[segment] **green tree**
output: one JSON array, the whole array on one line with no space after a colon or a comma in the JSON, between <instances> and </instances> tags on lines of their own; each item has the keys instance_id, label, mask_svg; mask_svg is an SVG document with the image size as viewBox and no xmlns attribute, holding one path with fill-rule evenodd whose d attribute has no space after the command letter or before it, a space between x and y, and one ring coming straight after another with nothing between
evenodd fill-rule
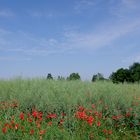
<instances>
[{"instance_id":1,"label":"green tree","mask_svg":"<svg viewBox=\"0 0 140 140\"><path fill-rule=\"evenodd\" d=\"M48 73L47 78L47 80L53 80L53 78L51 74L52 73Z\"/></svg>"},{"instance_id":2,"label":"green tree","mask_svg":"<svg viewBox=\"0 0 140 140\"><path fill-rule=\"evenodd\" d=\"M135 82L140 82L140 63L134 63L133 65L129 67L130 73L131 73L132 81Z\"/></svg>"},{"instance_id":3,"label":"green tree","mask_svg":"<svg viewBox=\"0 0 140 140\"><path fill-rule=\"evenodd\" d=\"M57 80L65 80L65 77L61 76L58 76Z\"/></svg>"},{"instance_id":4,"label":"green tree","mask_svg":"<svg viewBox=\"0 0 140 140\"><path fill-rule=\"evenodd\" d=\"M80 80L81 78L79 74L77 73L71 73L69 77L66 79L71 80Z\"/></svg>"},{"instance_id":5,"label":"green tree","mask_svg":"<svg viewBox=\"0 0 140 140\"><path fill-rule=\"evenodd\" d=\"M114 82L112 83L117 83L122 82L120 83L128 82L132 82L131 74L129 70L127 69L119 68L121 69L116 70L118 71L112 73L110 77L110 79Z\"/></svg>"},{"instance_id":6,"label":"green tree","mask_svg":"<svg viewBox=\"0 0 140 140\"><path fill-rule=\"evenodd\" d=\"M92 79L92 83L93 82L101 80L104 80L105 79L101 73L97 73L96 75L93 75Z\"/></svg>"}]
</instances>

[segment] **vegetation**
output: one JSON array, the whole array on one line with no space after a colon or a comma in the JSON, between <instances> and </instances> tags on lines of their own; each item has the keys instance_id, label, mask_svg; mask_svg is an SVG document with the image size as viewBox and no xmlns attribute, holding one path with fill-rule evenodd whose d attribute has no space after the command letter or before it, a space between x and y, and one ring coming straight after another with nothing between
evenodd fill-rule
<instances>
[{"instance_id":1,"label":"vegetation","mask_svg":"<svg viewBox=\"0 0 140 140\"><path fill-rule=\"evenodd\" d=\"M139 82L140 80L140 63L135 63L131 66L130 66L129 70L131 75L132 81L135 82Z\"/></svg>"},{"instance_id":2,"label":"vegetation","mask_svg":"<svg viewBox=\"0 0 140 140\"><path fill-rule=\"evenodd\" d=\"M46 139L53 140L108 140L138 140L140 136L140 84L113 84L112 82L100 81L93 83L92 82L72 81L38 79L26 80L18 79L13 80L1 80L0 83L0 140L46 140Z\"/></svg>"},{"instance_id":3,"label":"vegetation","mask_svg":"<svg viewBox=\"0 0 140 140\"><path fill-rule=\"evenodd\" d=\"M69 80L80 80L81 79L79 74L77 73L74 73L70 74L70 76L66 79Z\"/></svg>"},{"instance_id":4,"label":"vegetation","mask_svg":"<svg viewBox=\"0 0 140 140\"><path fill-rule=\"evenodd\" d=\"M65 80L65 77L61 76L58 76L57 80Z\"/></svg>"},{"instance_id":5,"label":"vegetation","mask_svg":"<svg viewBox=\"0 0 140 140\"><path fill-rule=\"evenodd\" d=\"M53 78L51 74L52 73L48 73L47 78L47 80L53 80Z\"/></svg>"},{"instance_id":6,"label":"vegetation","mask_svg":"<svg viewBox=\"0 0 140 140\"><path fill-rule=\"evenodd\" d=\"M92 80L92 82L103 80L105 80L105 79L101 73L97 73L99 74L93 75Z\"/></svg>"},{"instance_id":7,"label":"vegetation","mask_svg":"<svg viewBox=\"0 0 140 140\"><path fill-rule=\"evenodd\" d=\"M140 63L132 63L134 64L130 66L129 69L127 69L121 68L117 70L118 71L112 73L109 78L113 83L122 83L126 82L129 83L140 82ZM57 80L80 80L81 78L79 74L80 73L72 73L65 79L66 78L62 76L58 76ZM108 79L104 78L104 76L100 73L96 73L98 74L94 74L91 81L93 82L98 81L108 81ZM53 80L53 77L50 72L47 76L48 81L49 80Z\"/></svg>"},{"instance_id":8,"label":"vegetation","mask_svg":"<svg viewBox=\"0 0 140 140\"><path fill-rule=\"evenodd\" d=\"M121 68L116 71L117 72L112 73L112 76L111 74L110 79L114 82L112 83L117 83L122 82L120 83L129 82L139 82L140 80L140 63L134 63L133 65L128 68L130 69L125 69Z\"/></svg>"}]
</instances>

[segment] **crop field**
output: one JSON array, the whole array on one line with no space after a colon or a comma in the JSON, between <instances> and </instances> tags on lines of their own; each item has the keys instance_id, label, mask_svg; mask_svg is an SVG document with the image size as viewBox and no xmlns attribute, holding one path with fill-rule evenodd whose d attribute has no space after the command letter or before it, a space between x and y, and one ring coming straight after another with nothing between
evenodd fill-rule
<instances>
[{"instance_id":1,"label":"crop field","mask_svg":"<svg viewBox=\"0 0 140 140\"><path fill-rule=\"evenodd\" d=\"M8 80L1 80L0 83L0 140L136 140L140 139L140 84L115 84L106 81L98 82L90 83L92 82L72 81L60 81L41 79L22 79L18 79Z\"/></svg>"}]
</instances>

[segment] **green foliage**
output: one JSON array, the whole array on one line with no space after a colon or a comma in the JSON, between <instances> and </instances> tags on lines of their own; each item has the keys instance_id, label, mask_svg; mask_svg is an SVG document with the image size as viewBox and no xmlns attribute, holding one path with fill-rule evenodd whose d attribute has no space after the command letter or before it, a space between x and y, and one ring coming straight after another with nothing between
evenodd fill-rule
<instances>
[{"instance_id":1,"label":"green foliage","mask_svg":"<svg viewBox=\"0 0 140 140\"><path fill-rule=\"evenodd\" d=\"M139 111L140 109L140 84L114 84L111 82L106 82L98 81L93 84L91 82L73 81L60 81L41 79L24 80L20 79L6 81L0 80L0 115L0 140L13 140L18 139L27 140L34 139L32 140L40 139L37 131L46 129L46 132L42 140L50 139L51 140L96 140L103 139L121 140L138 139L138 135L140 131L140 126L137 121L140 117ZM25 121L20 121L19 116L20 112L28 113L33 108L44 113L43 120L46 120L41 122L41 127L40 129L36 127L36 123L34 121L30 126L27 122L27 114L25 117ZM87 121L75 119L75 112L79 107L80 106L85 108L86 113L88 116L92 115L95 119L91 128L88 124ZM8 129L8 131L5 135L1 131L5 123L10 123L11 119L11 115L15 115L15 123L18 123L20 126L18 131L13 126L13 129ZM45 116L49 113L57 113L58 119L52 119L53 126L48 126L48 121ZM61 119L64 119L64 123L62 127L57 127L58 122L56 122ZM106 134L104 135L103 129L109 130L112 129L112 135ZM31 127L35 128L36 133L34 135L30 135L29 132ZM112 120L112 116L120 116L121 113L123 115L121 119ZM103 116L101 119L94 115L97 111L99 115L101 111ZM25 133L22 133L21 129L21 125L25 126ZM134 129L128 126L133 123L135 125ZM99 121L101 122L101 126L97 128L97 123ZM61 117L61 112L66 113L66 116ZM115 128L114 124L116 121L119 127ZM18 107L11 108L16 102ZM131 116L126 118L126 113L130 113ZM92 110L94 113L87 112ZM124 122L127 126L123 126ZM95 108L91 105L94 104Z\"/></svg>"},{"instance_id":2,"label":"green foliage","mask_svg":"<svg viewBox=\"0 0 140 140\"><path fill-rule=\"evenodd\" d=\"M130 72L132 77L132 80L135 82L139 82L140 80L140 63L134 63L133 65L129 67Z\"/></svg>"},{"instance_id":3,"label":"green foliage","mask_svg":"<svg viewBox=\"0 0 140 140\"><path fill-rule=\"evenodd\" d=\"M106 82L98 81L93 84L91 82L73 81L60 81L41 79L24 80L20 79L5 81L0 80L0 115L0 139L5 140L13 140L18 139L25 140L34 139L32 140L40 139L38 134L40 130L46 129L46 133L42 136L44 140L48 139L65 140L70 139L72 140L107 139L107 138L115 140L128 139L138 139L139 128L138 121L140 117L139 111L140 109L139 103L140 103L140 85L138 84L114 84L111 82ZM43 112L43 120L41 123L41 127L39 130L34 120L30 125L27 121L27 113L30 112L34 108L38 111ZM80 119L75 119L75 113L80 106L84 107L87 115L94 117L94 119L92 127L88 124L86 120ZM14 115L16 125L19 124L19 128L20 129L16 130L14 124L12 129L8 129L7 133L5 134L2 133L2 128L5 127L4 123L11 123L11 115ZM46 120L47 113L56 113L58 117L51 120L53 125L48 127L48 120ZM121 113L124 117L130 111L131 117L126 118L122 117L121 119L116 120L112 120L112 116L120 116ZM20 112L26 113L24 122L19 117ZM112 134L104 134L103 131L104 129L108 130L112 129ZM58 122L60 119L64 119L64 124L58 127ZM31 136L29 132L33 127L35 130L35 134ZM97 121L101 121L101 127L97 126ZM102 112L103 117L99 118L97 115ZM133 128L129 127L130 123L137 127ZM22 132L21 126L25 126L25 131ZM114 124L116 121L119 127L115 128ZM61 116L61 112L65 112L66 116ZM18 107L11 108L16 103ZM125 123L128 126L120 126ZM87 111L91 111L92 109L92 113ZM95 107L91 106L94 104ZM132 115L136 114L136 116Z\"/></svg>"},{"instance_id":4,"label":"green foliage","mask_svg":"<svg viewBox=\"0 0 140 140\"><path fill-rule=\"evenodd\" d=\"M117 83L132 82L139 82L140 80L140 64L138 63L134 63L133 65L128 68L130 69L125 69L121 68L117 70L117 71L112 73L110 77L110 79L114 82L112 83Z\"/></svg>"},{"instance_id":5,"label":"green foliage","mask_svg":"<svg viewBox=\"0 0 140 140\"><path fill-rule=\"evenodd\" d=\"M66 79L71 80L80 80L81 79L79 74L77 73L74 73L70 74L70 76Z\"/></svg>"},{"instance_id":6,"label":"green foliage","mask_svg":"<svg viewBox=\"0 0 140 140\"><path fill-rule=\"evenodd\" d=\"M48 73L47 78L47 80L53 80L53 78L51 74L52 73Z\"/></svg>"},{"instance_id":7,"label":"green foliage","mask_svg":"<svg viewBox=\"0 0 140 140\"><path fill-rule=\"evenodd\" d=\"M65 77L61 76L58 76L57 80L65 80Z\"/></svg>"},{"instance_id":8,"label":"green foliage","mask_svg":"<svg viewBox=\"0 0 140 140\"><path fill-rule=\"evenodd\" d=\"M127 82L131 82L132 81L131 76L131 74L129 70L127 69L126 69L121 68L119 69L114 73L112 73L112 76L111 74L110 78L113 82L114 83L122 82L121 83Z\"/></svg>"},{"instance_id":9,"label":"green foliage","mask_svg":"<svg viewBox=\"0 0 140 140\"><path fill-rule=\"evenodd\" d=\"M92 80L92 82L103 80L105 79L101 73L97 73L96 75L93 75Z\"/></svg>"}]
</instances>

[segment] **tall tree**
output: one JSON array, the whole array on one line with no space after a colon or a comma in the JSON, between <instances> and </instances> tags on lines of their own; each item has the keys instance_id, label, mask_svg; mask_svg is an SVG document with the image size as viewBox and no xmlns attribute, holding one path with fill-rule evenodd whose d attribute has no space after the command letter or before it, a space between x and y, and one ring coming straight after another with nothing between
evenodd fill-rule
<instances>
[{"instance_id":1,"label":"tall tree","mask_svg":"<svg viewBox=\"0 0 140 140\"><path fill-rule=\"evenodd\" d=\"M70 80L80 80L81 78L79 74L77 73L71 73L67 79Z\"/></svg>"},{"instance_id":2,"label":"tall tree","mask_svg":"<svg viewBox=\"0 0 140 140\"><path fill-rule=\"evenodd\" d=\"M140 63L134 63L134 64L129 67L129 68L131 75L132 78L134 82L140 82Z\"/></svg>"},{"instance_id":3,"label":"tall tree","mask_svg":"<svg viewBox=\"0 0 140 140\"><path fill-rule=\"evenodd\" d=\"M114 82L112 83L117 83L121 82L122 83L127 82L131 82L140 81L140 64L136 63L133 64L133 65L128 68L130 69L125 69L121 68L117 70L117 71L112 73L110 77L110 79Z\"/></svg>"},{"instance_id":4,"label":"tall tree","mask_svg":"<svg viewBox=\"0 0 140 140\"><path fill-rule=\"evenodd\" d=\"M105 79L101 73L97 73L96 75L93 75L92 80L92 82L96 81L103 80Z\"/></svg>"},{"instance_id":5,"label":"tall tree","mask_svg":"<svg viewBox=\"0 0 140 140\"><path fill-rule=\"evenodd\" d=\"M47 80L53 80L53 78L51 74L52 73L48 73L47 78Z\"/></svg>"},{"instance_id":6,"label":"tall tree","mask_svg":"<svg viewBox=\"0 0 140 140\"><path fill-rule=\"evenodd\" d=\"M65 80L65 77L61 76L58 76L57 80Z\"/></svg>"},{"instance_id":7,"label":"tall tree","mask_svg":"<svg viewBox=\"0 0 140 140\"><path fill-rule=\"evenodd\" d=\"M111 74L110 79L114 82L112 83L117 83L121 82L122 83L131 81L130 80L130 73L128 69L125 69L121 68L116 71L117 72L112 73L112 76Z\"/></svg>"}]
</instances>

